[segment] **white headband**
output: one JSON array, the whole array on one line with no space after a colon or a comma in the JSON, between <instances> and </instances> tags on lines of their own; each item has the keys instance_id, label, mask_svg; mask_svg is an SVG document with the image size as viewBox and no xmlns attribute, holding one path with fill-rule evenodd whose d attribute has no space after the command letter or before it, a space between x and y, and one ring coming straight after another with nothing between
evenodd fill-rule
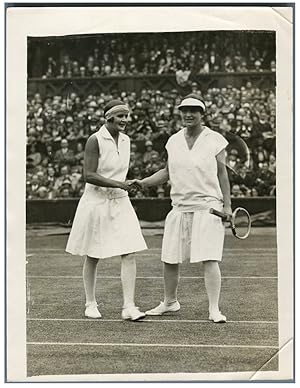
<instances>
[{"instance_id":1,"label":"white headband","mask_svg":"<svg viewBox=\"0 0 300 388\"><path fill-rule=\"evenodd\" d=\"M108 119L113 118L111 117L115 116L120 113L128 114L129 113L129 109L126 104L122 105L124 104L120 105L116 105L109 109L105 114L105 118Z\"/></svg>"},{"instance_id":2,"label":"white headband","mask_svg":"<svg viewBox=\"0 0 300 388\"><path fill-rule=\"evenodd\" d=\"M185 99L184 99L178 107L178 109L185 107L200 107L204 112L206 109L205 104L201 101L195 98L190 97Z\"/></svg>"}]
</instances>

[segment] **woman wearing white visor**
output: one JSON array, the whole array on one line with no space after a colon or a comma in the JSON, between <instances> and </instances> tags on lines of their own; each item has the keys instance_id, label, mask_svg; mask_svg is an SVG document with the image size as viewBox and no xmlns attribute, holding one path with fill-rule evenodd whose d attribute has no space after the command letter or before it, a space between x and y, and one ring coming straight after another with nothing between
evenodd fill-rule
<instances>
[{"instance_id":1,"label":"woman wearing white visor","mask_svg":"<svg viewBox=\"0 0 300 388\"><path fill-rule=\"evenodd\" d=\"M86 256L83 271L83 276L86 298L85 316L91 318L102 318L97 306L95 294L97 267L98 260L121 255L121 278L123 293L123 303L122 318L134 321L142 318L146 315L138 310L134 302L136 271L135 257L130 254L147 248L141 232L138 220L130 201L127 192L130 188L129 181L125 181L128 170L130 154L130 138L123 133L126 126L129 110L126 104L117 100L111 100L104 109L105 124L87 140L84 159L84 175L86 183L85 189L78 206L67 245L66 251L74 255Z\"/></svg>"},{"instance_id":2,"label":"woman wearing white visor","mask_svg":"<svg viewBox=\"0 0 300 388\"><path fill-rule=\"evenodd\" d=\"M231 215L230 187L225 163L221 162L225 159L225 148L228 143L222 135L202 125L202 117L206 108L204 103L197 95L191 94L184 98L179 106L185 125L183 129L170 137L166 145L168 156L167 166L150 177L135 182L143 187L160 185L169 180L171 185L171 191L172 209L166 218L162 249L162 260L164 264L164 274L165 292L164 301L151 310L146 311L146 315L161 315L167 312L174 312L180 310L180 305L177 299L177 288L179 280L179 264L188 259L192 263L203 262L205 283L209 304L209 319L217 323L226 322L226 317L219 311L219 299L221 284L221 276L218 262L222 259L224 236L225 229L221 219L209 213L211 207Z\"/></svg>"}]
</instances>

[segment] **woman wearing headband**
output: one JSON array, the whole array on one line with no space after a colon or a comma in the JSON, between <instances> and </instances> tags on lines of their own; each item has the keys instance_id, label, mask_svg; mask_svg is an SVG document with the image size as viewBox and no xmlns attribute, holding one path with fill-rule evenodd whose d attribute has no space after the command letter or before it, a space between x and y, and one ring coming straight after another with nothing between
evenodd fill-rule
<instances>
[{"instance_id":1,"label":"woman wearing headband","mask_svg":"<svg viewBox=\"0 0 300 388\"><path fill-rule=\"evenodd\" d=\"M222 160L225 160L225 149L227 142L223 136L202 125L202 117L206 108L204 102L194 94L186 96L179 106L186 127L170 137L166 145L168 156L168 162L165 168L145 179L135 181L142 187L160 185L169 180L171 185L172 210L166 218L162 249L162 260L164 264L164 270L165 292L164 301L151 310L146 311L146 315L161 315L167 312L174 312L180 310L180 305L177 299L177 289L179 278L179 264L188 259L192 263L203 262L205 283L209 304L209 319L217 323L226 322L226 317L219 311L219 297L221 285L221 276L218 263L222 258L224 235L224 227L221 220L208 212L211 207L231 215L230 188L226 168Z\"/></svg>"},{"instance_id":2,"label":"woman wearing headband","mask_svg":"<svg viewBox=\"0 0 300 388\"><path fill-rule=\"evenodd\" d=\"M74 255L86 256L83 269L83 277L86 299L85 316L91 318L102 318L97 306L95 294L97 266L99 259L121 255L121 278L123 293L123 301L122 318L135 321L142 318L146 315L138 310L134 302L136 271L136 262L132 253L143 250L147 248L141 232L138 220L128 196L130 189L130 181L125 181L128 170L130 155L130 138L123 133L126 127L129 110L126 104L117 100L111 100L104 109L106 123L97 132L90 136L86 143L84 161L84 174L86 183L84 193L79 202L68 241L66 251Z\"/></svg>"}]
</instances>

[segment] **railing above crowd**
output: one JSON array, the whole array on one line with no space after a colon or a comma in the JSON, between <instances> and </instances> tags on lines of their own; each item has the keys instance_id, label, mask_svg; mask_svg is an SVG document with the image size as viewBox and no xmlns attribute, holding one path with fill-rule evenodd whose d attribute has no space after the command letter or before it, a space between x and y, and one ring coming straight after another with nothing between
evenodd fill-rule
<instances>
[{"instance_id":1,"label":"railing above crowd","mask_svg":"<svg viewBox=\"0 0 300 388\"><path fill-rule=\"evenodd\" d=\"M84 78L76 77L55 79L57 78L29 78L27 85L28 96L34 96L37 92L42 96L52 97L56 95L67 95L74 92L81 96L86 96L90 94L96 95L100 91L106 94L115 93L119 91L134 92L139 93L144 89L167 91L175 90L184 94L189 92L194 82L201 90L207 90L211 88L222 88L228 85L239 88L247 84L249 80L253 86L262 89L274 89L276 81L275 73L270 71L262 72L240 73L224 73L220 72L211 74L201 74L190 76L186 79L179 79L174 75L166 75L168 74L159 75L109 76L88 77Z\"/></svg>"}]
</instances>

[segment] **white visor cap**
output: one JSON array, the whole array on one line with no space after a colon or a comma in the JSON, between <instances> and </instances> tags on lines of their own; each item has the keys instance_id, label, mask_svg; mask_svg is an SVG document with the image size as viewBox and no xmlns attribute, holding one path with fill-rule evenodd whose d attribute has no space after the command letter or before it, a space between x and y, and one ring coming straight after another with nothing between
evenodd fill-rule
<instances>
[{"instance_id":1,"label":"white visor cap","mask_svg":"<svg viewBox=\"0 0 300 388\"><path fill-rule=\"evenodd\" d=\"M206 109L205 104L200 100L199 100L195 98L189 97L183 100L182 101L178 107L178 109L180 109L184 107L198 107L202 109L204 112Z\"/></svg>"}]
</instances>

